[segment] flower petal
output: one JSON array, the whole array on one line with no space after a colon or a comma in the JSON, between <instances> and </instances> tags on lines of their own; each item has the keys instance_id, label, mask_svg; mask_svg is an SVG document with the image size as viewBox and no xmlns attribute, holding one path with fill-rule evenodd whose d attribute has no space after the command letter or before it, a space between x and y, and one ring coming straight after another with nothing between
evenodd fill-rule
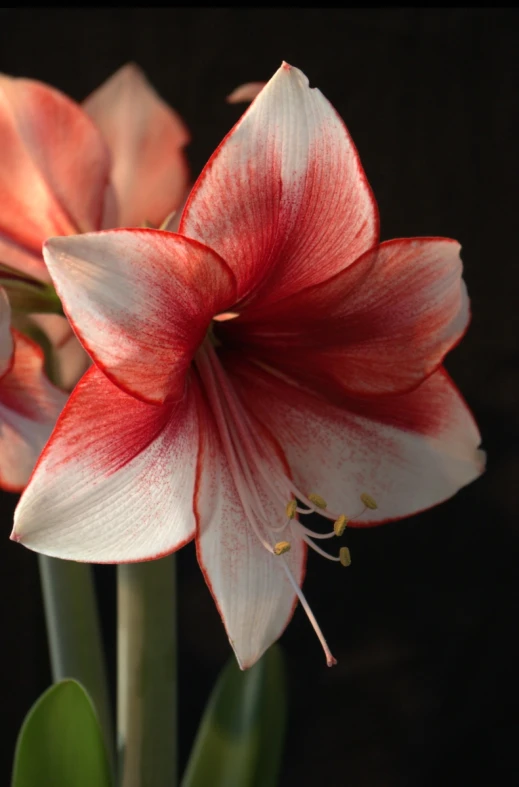
<instances>
[{"instance_id":1,"label":"flower petal","mask_svg":"<svg viewBox=\"0 0 519 787\"><path fill-rule=\"evenodd\" d=\"M463 336L470 318L468 298L463 280L458 242L449 239L427 238L414 238L389 241L369 251L354 264L333 278L268 307L247 310L237 319L221 325L224 340L237 340L253 348L254 356L328 397L346 395L367 396L401 392L415 387L441 365L446 354Z\"/></svg>"},{"instance_id":2,"label":"flower petal","mask_svg":"<svg viewBox=\"0 0 519 787\"><path fill-rule=\"evenodd\" d=\"M188 167L182 149L189 141L189 134L181 119L158 95L139 68L133 64L128 64L120 69L88 97L83 105L87 113L92 117L111 150L113 163L112 176L119 204L119 226L141 226L147 221L158 227L169 213L179 207L188 185Z\"/></svg>"},{"instance_id":3,"label":"flower petal","mask_svg":"<svg viewBox=\"0 0 519 787\"><path fill-rule=\"evenodd\" d=\"M263 290L254 296L263 302L273 302L313 284L326 280L347 266L378 241L378 219L377 208L354 146L342 121L330 104L317 89L310 89L305 75L284 63L212 156L193 188L182 217L179 232L202 241L220 254L233 270L238 280L240 298L244 297L264 281Z\"/></svg>"},{"instance_id":4,"label":"flower petal","mask_svg":"<svg viewBox=\"0 0 519 787\"><path fill-rule=\"evenodd\" d=\"M206 405L200 399L200 448L195 506L197 521L197 553L200 566L221 616L231 644L242 670L252 666L272 643L278 639L292 616L297 599L283 567L283 560L289 566L298 585L302 583L305 569L306 547L296 532L290 533L290 527L283 534L283 539L289 538L293 548L284 556L274 556L263 547L248 521L242 505L223 449L215 422ZM267 515L272 512L272 521L279 520L279 511L270 500L264 500Z\"/></svg>"},{"instance_id":5,"label":"flower petal","mask_svg":"<svg viewBox=\"0 0 519 787\"><path fill-rule=\"evenodd\" d=\"M8 297L4 290L0 287L0 379L9 369L12 362L13 344L13 340L10 328L11 314L10 306Z\"/></svg>"},{"instance_id":6,"label":"flower petal","mask_svg":"<svg viewBox=\"0 0 519 787\"><path fill-rule=\"evenodd\" d=\"M93 123L78 105L57 90L32 80L0 76L0 209L0 261L42 279L48 278L41 255L41 246L47 237L94 230L100 228L109 176L110 159L108 150Z\"/></svg>"},{"instance_id":7,"label":"flower petal","mask_svg":"<svg viewBox=\"0 0 519 787\"><path fill-rule=\"evenodd\" d=\"M73 393L17 507L12 537L33 550L57 557L90 562L127 562L152 559L173 551L188 541L194 533L193 496L198 445L198 428L195 403L190 391L179 403L158 407L138 401L115 386L94 366L84 376Z\"/></svg>"},{"instance_id":8,"label":"flower petal","mask_svg":"<svg viewBox=\"0 0 519 787\"><path fill-rule=\"evenodd\" d=\"M34 466L53 429L57 418L66 401L66 396L48 381L43 371L43 353L37 345L20 333L13 331L14 339L14 351L12 367L0 380L0 486L10 491L21 491L28 481Z\"/></svg>"},{"instance_id":9,"label":"flower petal","mask_svg":"<svg viewBox=\"0 0 519 787\"><path fill-rule=\"evenodd\" d=\"M243 84L234 89L227 97L226 101L231 104L253 101L265 86L268 83L259 81L257 82L251 82Z\"/></svg>"},{"instance_id":10,"label":"flower petal","mask_svg":"<svg viewBox=\"0 0 519 787\"><path fill-rule=\"evenodd\" d=\"M297 484L303 493L317 492L327 500L330 509L353 517L362 507L358 500L365 491L378 502L378 509L366 511L353 525L366 526L404 517L438 504L478 477L484 469L484 453L479 450L480 436L469 410L445 370L439 370L414 391L405 394L361 400L351 399L346 407L340 408L312 394L239 359L227 358L227 365L232 371L235 386L252 411L276 436L283 448Z\"/></svg>"},{"instance_id":11,"label":"flower petal","mask_svg":"<svg viewBox=\"0 0 519 787\"><path fill-rule=\"evenodd\" d=\"M44 246L44 257L69 319L89 354L121 388L148 402L161 403L168 397L179 398L183 396L186 371L215 314L230 306L235 298L235 284L231 271L215 253L195 241L167 232L135 229L111 231L74 237L50 239Z\"/></svg>"}]
</instances>

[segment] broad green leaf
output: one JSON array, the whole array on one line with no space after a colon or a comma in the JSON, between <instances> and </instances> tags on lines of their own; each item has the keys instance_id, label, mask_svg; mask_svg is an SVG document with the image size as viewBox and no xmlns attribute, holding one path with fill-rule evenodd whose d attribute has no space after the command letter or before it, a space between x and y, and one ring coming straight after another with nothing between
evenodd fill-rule
<instances>
[{"instance_id":1,"label":"broad green leaf","mask_svg":"<svg viewBox=\"0 0 519 787\"><path fill-rule=\"evenodd\" d=\"M223 670L214 688L203 717L182 782L183 787L275 787L278 782L285 732L287 707L285 674L282 653L278 646L273 646L253 668L241 672L233 656Z\"/></svg>"},{"instance_id":2,"label":"broad green leaf","mask_svg":"<svg viewBox=\"0 0 519 787\"><path fill-rule=\"evenodd\" d=\"M111 787L110 770L99 724L90 699L80 684L67 679L51 687L36 702L26 716L18 737L15 754L12 787Z\"/></svg>"}]
</instances>

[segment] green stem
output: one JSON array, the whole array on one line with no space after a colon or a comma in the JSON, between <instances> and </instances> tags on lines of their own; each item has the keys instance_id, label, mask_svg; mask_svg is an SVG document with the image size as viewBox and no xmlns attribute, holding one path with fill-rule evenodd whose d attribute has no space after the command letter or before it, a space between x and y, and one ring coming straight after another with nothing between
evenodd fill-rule
<instances>
[{"instance_id":1,"label":"green stem","mask_svg":"<svg viewBox=\"0 0 519 787\"><path fill-rule=\"evenodd\" d=\"M177 664L176 641L175 567L174 554L159 560L118 566L117 584L118 608L118 694L117 711L119 760L120 766L119 781L120 787L175 787L177 780Z\"/></svg>"},{"instance_id":2,"label":"green stem","mask_svg":"<svg viewBox=\"0 0 519 787\"><path fill-rule=\"evenodd\" d=\"M96 709L106 745L108 756L113 765L113 744L112 721L102 642L97 611L97 605L91 565L79 563L38 555L53 682L72 677L79 681L90 695Z\"/></svg>"}]
</instances>

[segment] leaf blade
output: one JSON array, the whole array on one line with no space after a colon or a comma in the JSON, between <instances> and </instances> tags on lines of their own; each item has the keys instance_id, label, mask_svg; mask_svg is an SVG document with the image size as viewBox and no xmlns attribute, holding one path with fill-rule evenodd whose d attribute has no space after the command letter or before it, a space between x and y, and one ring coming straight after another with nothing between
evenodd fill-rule
<instances>
[{"instance_id":1,"label":"leaf blade","mask_svg":"<svg viewBox=\"0 0 519 787\"><path fill-rule=\"evenodd\" d=\"M17 741L14 760L12 787L93 787L111 787L110 769L99 723L90 699L80 684L72 680L64 680L48 689L34 704L24 720Z\"/></svg>"}]
</instances>

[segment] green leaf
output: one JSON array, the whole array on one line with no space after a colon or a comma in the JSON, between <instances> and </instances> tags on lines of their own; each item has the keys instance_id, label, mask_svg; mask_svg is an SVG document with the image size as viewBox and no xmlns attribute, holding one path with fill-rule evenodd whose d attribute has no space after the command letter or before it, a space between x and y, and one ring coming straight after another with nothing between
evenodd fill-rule
<instances>
[{"instance_id":1,"label":"green leaf","mask_svg":"<svg viewBox=\"0 0 519 787\"><path fill-rule=\"evenodd\" d=\"M11 309L15 312L23 314L34 313L49 313L64 314L61 302L52 284L45 283L21 273L0 262L0 285L6 291L9 298Z\"/></svg>"},{"instance_id":2,"label":"green leaf","mask_svg":"<svg viewBox=\"0 0 519 787\"><path fill-rule=\"evenodd\" d=\"M282 652L278 646L273 646L253 668L241 672L233 657L223 670L214 688L203 717L182 782L183 787L273 787L277 784L283 748L287 713L285 674Z\"/></svg>"},{"instance_id":3,"label":"green leaf","mask_svg":"<svg viewBox=\"0 0 519 787\"><path fill-rule=\"evenodd\" d=\"M49 688L36 702L26 716L18 737L15 754L12 787L111 787L110 770L99 724L89 696L78 682L67 679Z\"/></svg>"}]
</instances>

